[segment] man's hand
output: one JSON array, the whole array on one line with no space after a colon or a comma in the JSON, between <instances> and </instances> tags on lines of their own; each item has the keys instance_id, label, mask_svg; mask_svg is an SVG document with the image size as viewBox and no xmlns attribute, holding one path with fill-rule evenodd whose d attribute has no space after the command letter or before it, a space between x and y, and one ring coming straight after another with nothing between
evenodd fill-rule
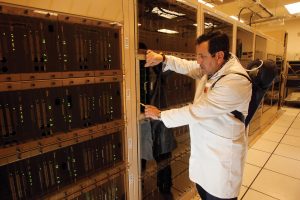
<instances>
[{"instance_id":1,"label":"man's hand","mask_svg":"<svg viewBox=\"0 0 300 200\"><path fill-rule=\"evenodd\" d=\"M145 116L151 118L155 120L160 120L160 115L161 111L157 108L154 106L150 105L146 105L145 108Z\"/></svg>"},{"instance_id":2,"label":"man's hand","mask_svg":"<svg viewBox=\"0 0 300 200\"><path fill-rule=\"evenodd\" d=\"M163 57L162 55L151 50L147 50L146 58L146 62L145 67L148 67L157 65L163 61Z\"/></svg>"}]
</instances>

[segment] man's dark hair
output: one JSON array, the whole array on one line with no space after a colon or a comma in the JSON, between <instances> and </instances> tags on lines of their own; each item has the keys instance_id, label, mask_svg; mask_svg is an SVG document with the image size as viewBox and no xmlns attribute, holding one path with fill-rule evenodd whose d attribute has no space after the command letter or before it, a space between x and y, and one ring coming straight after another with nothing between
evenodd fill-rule
<instances>
[{"instance_id":1,"label":"man's dark hair","mask_svg":"<svg viewBox=\"0 0 300 200\"><path fill-rule=\"evenodd\" d=\"M198 45L204 42L208 41L208 50L211 55L213 55L217 52L219 51L223 51L224 53L224 60L228 60L230 56L229 51L229 40L228 36L224 33L220 31L212 31L214 32L210 32L203 34L197 38L196 43Z\"/></svg>"}]
</instances>

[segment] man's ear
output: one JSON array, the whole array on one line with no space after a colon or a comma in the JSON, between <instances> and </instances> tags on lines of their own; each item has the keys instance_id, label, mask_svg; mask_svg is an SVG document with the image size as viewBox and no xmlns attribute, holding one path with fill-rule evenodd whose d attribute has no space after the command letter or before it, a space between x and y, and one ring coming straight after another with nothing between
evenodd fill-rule
<instances>
[{"instance_id":1,"label":"man's ear","mask_svg":"<svg viewBox=\"0 0 300 200\"><path fill-rule=\"evenodd\" d=\"M225 55L223 51L220 51L216 53L217 61L218 59L218 64L222 64L224 60L224 57Z\"/></svg>"}]
</instances>

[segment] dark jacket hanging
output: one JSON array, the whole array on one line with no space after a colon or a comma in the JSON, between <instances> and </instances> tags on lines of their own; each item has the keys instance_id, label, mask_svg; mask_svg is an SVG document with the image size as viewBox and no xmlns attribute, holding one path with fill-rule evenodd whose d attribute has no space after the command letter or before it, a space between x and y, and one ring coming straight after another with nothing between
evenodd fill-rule
<instances>
[{"instance_id":1,"label":"dark jacket hanging","mask_svg":"<svg viewBox=\"0 0 300 200\"><path fill-rule=\"evenodd\" d=\"M153 139L153 156L156 157L160 155L160 154L164 154L170 152L174 149L176 148L176 143L174 138L172 129L166 128L166 126L161 121L157 120L151 120L151 127ZM154 82L154 87L153 92L151 96L151 99L150 104L155 106L160 109L164 109L168 107L166 88L167 78L174 72L162 72L162 68L161 64L153 68L154 71L156 75L156 79Z\"/></svg>"}]
</instances>

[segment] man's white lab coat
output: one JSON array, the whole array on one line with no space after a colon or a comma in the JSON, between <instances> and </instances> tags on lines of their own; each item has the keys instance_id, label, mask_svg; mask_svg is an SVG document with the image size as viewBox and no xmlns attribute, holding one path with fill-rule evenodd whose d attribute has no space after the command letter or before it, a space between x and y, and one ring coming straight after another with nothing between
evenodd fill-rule
<instances>
[{"instance_id":1,"label":"man's white lab coat","mask_svg":"<svg viewBox=\"0 0 300 200\"><path fill-rule=\"evenodd\" d=\"M231 114L232 111L237 110L241 112L246 116L247 114L249 102L251 98L252 87L250 82L245 77L232 73L236 72L240 73L247 74L245 70L233 54L225 65L207 81L207 75L203 75L200 67L196 61L189 61L171 56L167 56L167 62L163 71L171 70L191 77L197 79L197 86L193 104L177 109L173 109L161 112L161 118L164 124L168 127L176 127L189 124L191 147L191 154L189 162L189 176L192 181L198 184L202 187L209 193L220 198L233 198L238 196L242 180L244 164L247 148L247 137L245 133L245 125ZM219 80L213 88L209 88L222 74L229 74Z\"/></svg>"}]
</instances>

